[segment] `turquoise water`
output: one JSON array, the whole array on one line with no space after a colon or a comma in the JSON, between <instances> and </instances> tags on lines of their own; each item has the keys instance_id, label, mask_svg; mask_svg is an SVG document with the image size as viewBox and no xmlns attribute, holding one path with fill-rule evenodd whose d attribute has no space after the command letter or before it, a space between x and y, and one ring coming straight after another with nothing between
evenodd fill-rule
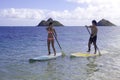
<instances>
[{"instance_id":1,"label":"turquoise water","mask_svg":"<svg viewBox=\"0 0 120 80\"><path fill-rule=\"evenodd\" d=\"M47 46L46 41L47 37L47 33L44 27L38 28L40 27L0 27L0 80L119 80L120 78L120 28L118 27L99 27L98 39L97 44L99 46L100 50L104 50L108 52L99 57L79 58L70 58L70 54L76 52L85 52L87 49L87 45L89 37L89 35L85 27L63 27L55 28L57 32L58 36L58 39L62 47L62 48L66 55L64 58L60 57L56 59L42 62L37 61L37 62L30 63L28 59L47 54ZM60 50L56 42L55 45L57 52L60 52ZM92 50L94 50L93 48L92 46Z\"/></svg>"}]
</instances>

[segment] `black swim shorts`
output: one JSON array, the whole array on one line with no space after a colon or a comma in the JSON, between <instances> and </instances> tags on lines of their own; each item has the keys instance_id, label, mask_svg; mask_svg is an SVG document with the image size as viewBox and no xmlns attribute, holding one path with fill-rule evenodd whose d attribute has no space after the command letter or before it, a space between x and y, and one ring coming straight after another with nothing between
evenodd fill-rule
<instances>
[{"instance_id":1,"label":"black swim shorts","mask_svg":"<svg viewBox=\"0 0 120 80\"><path fill-rule=\"evenodd\" d=\"M95 44L97 40L97 36L96 34L93 38L91 34L89 41L92 42L90 43L95 42Z\"/></svg>"}]
</instances>

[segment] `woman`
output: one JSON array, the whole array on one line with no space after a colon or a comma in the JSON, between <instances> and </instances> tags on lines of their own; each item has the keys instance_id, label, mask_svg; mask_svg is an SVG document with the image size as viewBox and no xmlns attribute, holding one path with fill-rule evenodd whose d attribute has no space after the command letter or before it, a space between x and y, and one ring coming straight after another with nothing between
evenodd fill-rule
<instances>
[{"instance_id":1,"label":"woman","mask_svg":"<svg viewBox=\"0 0 120 80\"><path fill-rule=\"evenodd\" d=\"M52 46L54 53L54 57L56 55L56 51L54 45L54 36L57 37L57 35L55 29L53 28L53 24L54 23L50 22L48 28L47 27L48 37L47 41L48 49L48 55L52 54L51 53L50 48L50 44L52 44Z\"/></svg>"}]
</instances>

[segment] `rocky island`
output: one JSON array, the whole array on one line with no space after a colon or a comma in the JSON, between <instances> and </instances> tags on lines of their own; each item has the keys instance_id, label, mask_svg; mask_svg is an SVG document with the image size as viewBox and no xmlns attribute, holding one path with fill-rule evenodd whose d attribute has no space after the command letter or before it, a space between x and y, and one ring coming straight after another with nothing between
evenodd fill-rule
<instances>
[{"instance_id":1,"label":"rocky island","mask_svg":"<svg viewBox=\"0 0 120 80\"><path fill-rule=\"evenodd\" d=\"M103 19L99 21L97 25L98 26L116 26L116 25L109 21L104 19Z\"/></svg>"},{"instance_id":2,"label":"rocky island","mask_svg":"<svg viewBox=\"0 0 120 80\"><path fill-rule=\"evenodd\" d=\"M51 18L50 17L47 21L43 20L37 25L38 27L41 26L49 26L47 25L51 22L53 22L53 25L56 26L65 26L63 24L58 21L54 20Z\"/></svg>"}]
</instances>

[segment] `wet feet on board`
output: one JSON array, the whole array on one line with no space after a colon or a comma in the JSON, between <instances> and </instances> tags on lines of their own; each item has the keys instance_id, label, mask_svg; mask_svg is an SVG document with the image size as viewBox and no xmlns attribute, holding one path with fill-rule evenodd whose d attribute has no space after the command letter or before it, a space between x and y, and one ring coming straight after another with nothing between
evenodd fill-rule
<instances>
[{"instance_id":1,"label":"wet feet on board","mask_svg":"<svg viewBox=\"0 0 120 80\"><path fill-rule=\"evenodd\" d=\"M56 56L56 53L54 53L54 56Z\"/></svg>"},{"instance_id":2,"label":"wet feet on board","mask_svg":"<svg viewBox=\"0 0 120 80\"><path fill-rule=\"evenodd\" d=\"M93 53L96 54L96 52Z\"/></svg>"},{"instance_id":3,"label":"wet feet on board","mask_svg":"<svg viewBox=\"0 0 120 80\"><path fill-rule=\"evenodd\" d=\"M90 53L90 50L86 51L89 53Z\"/></svg>"},{"instance_id":4,"label":"wet feet on board","mask_svg":"<svg viewBox=\"0 0 120 80\"><path fill-rule=\"evenodd\" d=\"M50 52L47 54L50 55L52 53Z\"/></svg>"}]
</instances>

